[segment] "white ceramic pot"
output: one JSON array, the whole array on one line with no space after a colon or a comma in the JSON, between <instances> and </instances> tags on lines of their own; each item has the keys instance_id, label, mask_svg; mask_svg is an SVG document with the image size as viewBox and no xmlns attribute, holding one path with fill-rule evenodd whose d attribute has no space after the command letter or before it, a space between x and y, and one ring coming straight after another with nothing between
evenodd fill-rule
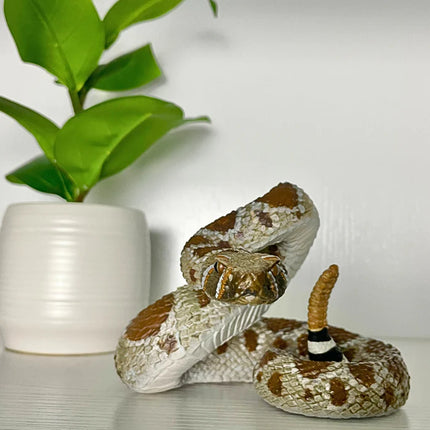
<instances>
[{"instance_id":1,"label":"white ceramic pot","mask_svg":"<svg viewBox=\"0 0 430 430\"><path fill-rule=\"evenodd\" d=\"M0 326L5 346L11 350L47 354L81 354L107 352L115 349L119 336L131 318L142 308L148 305L150 274L150 255L149 234L144 215L141 211L117 207L83 203L25 203L12 205L6 211L0 233Z\"/></svg>"}]
</instances>

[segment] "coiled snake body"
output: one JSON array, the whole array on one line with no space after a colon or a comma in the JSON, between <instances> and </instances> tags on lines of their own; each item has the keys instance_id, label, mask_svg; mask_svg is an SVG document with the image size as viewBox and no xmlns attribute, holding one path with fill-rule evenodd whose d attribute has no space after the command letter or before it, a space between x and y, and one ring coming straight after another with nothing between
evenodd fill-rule
<instances>
[{"instance_id":1,"label":"coiled snake body","mask_svg":"<svg viewBox=\"0 0 430 430\"><path fill-rule=\"evenodd\" d=\"M253 381L258 392L266 402L287 411L312 416L338 418L365 417L389 414L405 404L409 391L409 375L398 350L390 345L334 327L326 327L326 310L328 297L337 277L337 266L331 266L318 280L310 299L308 323L278 318L261 318L271 303L279 298L307 255L319 226L318 213L311 200L299 187L283 182L261 197L202 228L186 243L181 256L181 269L188 284L165 296L139 313L126 329L119 342L115 357L117 371L123 382L136 391L146 393L169 390L188 383L209 382Z\"/></svg>"}]
</instances>

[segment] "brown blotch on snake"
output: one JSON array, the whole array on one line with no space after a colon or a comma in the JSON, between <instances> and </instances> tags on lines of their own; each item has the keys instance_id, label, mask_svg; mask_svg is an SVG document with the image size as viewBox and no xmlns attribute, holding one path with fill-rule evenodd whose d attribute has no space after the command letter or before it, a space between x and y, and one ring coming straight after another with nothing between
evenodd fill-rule
<instances>
[{"instance_id":1,"label":"brown blotch on snake","mask_svg":"<svg viewBox=\"0 0 430 430\"><path fill-rule=\"evenodd\" d=\"M225 353L228 347L228 342L226 342L221 345L217 347L216 352L217 350L217 354L221 354Z\"/></svg>"},{"instance_id":2,"label":"brown blotch on snake","mask_svg":"<svg viewBox=\"0 0 430 430\"><path fill-rule=\"evenodd\" d=\"M285 350L288 346L288 342L281 337L277 337L273 343L272 344L273 347L278 349Z\"/></svg>"},{"instance_id":3,"label":"brown blotch on snake","mask_svg":"<svg viewBox=\"0 0 430 430\"><path fill-rule=\"evenodd\" d=\"M349 369L354 378L368 388L375 383L375 375L373 367L369 364L363 363L346 363Z\"/></svg>"},{"instance_id":4,"label":"brown blotch on snake","mask_svg":"<svg viewBox=\"0 0 430 430\"><path fill-rule=\"evenodd\" d=\"M237 211L233 211L228 214L224 216L221 217L215 221L206 226L205 228L209 230L218 231L222 233L225 233L231 229L233 229L235 225Z\"/></svg>"},{"instance_id":5,"label":"brown blotch on snake","mask_svg":"<svg viewBox=\"0 0 430 430\"><path fill-rule=\"evenodd\" d=\"M208 244L208 239L203 236L199 235L195 235L189 239L185 245L187 247L191 245L195 245Z\"/></svg>"},{"instance_id":6,"label":"brown blotch on snake","mask_svg":"<svg viewBox=\"0 0 430 430\"><path fill-rule=\"evenodd\" d=\"M350 348L343 351L344 356L346 357L348 361L353 361L355 356L357 352L355 348Z\"/></svg>"},{"instance_id":7,"label":"brown blotch on snake","mask_svg":"<svg viewBox=\"0 0 430 430\"><path fill-rule=\"evenodd\" d=\"M282 394L282 385L281 374L278 372L274 372L270 377L267 382L267 385L269 389L273 394L277 396L281 396Z\"/></svg>"},{"instance_id":8,"label":"brown blotch on snake","mask_svg":"<svg viewBox=\"0 0 430 430\"><path fill-rule=\"evenodd\" d=\"M270 361L271 361L277 357L278 357L278 354L273 351L269 350L265 352L260 361L260 366L264 366Z\"/></svg>"},{"instance_id":9,"label":"brown blotch on snake","mask_svg":"<svg viewBox=\"0 0 430 430\"><path fill-rule=\"evenodd\" d=\"M381 341L373 339L370 339L367 343L365 350L368 354L377 353L380 351L385 349L386 347L386 345Z\"/></svg>"},{"instance_id":10,"label":"brown blotch on snake","mask_svg":"<svg viewBox=\"0 0 430 430\"><path fill-rule=\"evenodd\" d=\"M330 366L333 362L328 362L320 361L322 362L315 361L296 359L295 364L300 374L304 377L310 379L315 379Z\"/></svg>"},{"instance_id":11,"label":"brown blotch on snake","mask_svg":"<svg viewBox=\"0 0 430 430\"><path fill-rule=\"evenodd\" d=\"M291 209L296 208L298 204L298 196L296 188L292 184L286 183L282 183L277 186L261 197L255 201L260 202L266 203L273 207L287 207Z\"/></svg>"},{"instance_id":12,"label":"brown blotch on snake","mask_svg":"<svg viewBox=\"0 0 430 430\"><path fill-rule=\"evenodd\" d=\"M329 324L328 328L331 336L336 343L343 343L349 340L352 340L358 338L359 336L358 334L352 333L342 328L331 326Z\"/></svg>"},{"instance_id":13,"label":"brown blotch on snake","mask_svg":"<svg viewBox=\"0 0 430 430\"><path fill-rule=\"evenodd\" d=\"M126 333L125 334L128 339L132 341L136 341L156 335L160 330L161 325L166 321L173 306L174 302L174 295L171 293L164 296L160 299L140 312L131 322L126 329Z\"/></svg>"},{"instance_id":14,"label":"brown blotch on snake","mask_svg":"<svg viewBox=\"0 0 430 430\"><path fill-rule=\"evenodd\" d=\"M330 393L331 403L335 406L341 406L345 404L348 398L348 393L346 389L344 384L341 379L336 377L330 380Z\"/></svg>"},{"instance_id":15,"label":"brown blotch on snake","mask_svg":"<svg viewBox=\"0 0 430 430\"><path fill-rule=\"evenodd\" d=\"M262 320L265 324L267 328L268 329L273 332L276 333L282 330L289 331L291 331L302 326L302 323L298 321L290 319L276 318L262 318Z\"/></svg>"},{"instance_id":16,"label":"brown blotch on snake","mask_svg":"<svg viewBox=\"0 0 430 430\"><path fill-rule=\"evenodd\" d=\"M306 334L301 334L297 339L297 349L300 356L307 356L308 352L308 335Z\"/></svg>"},{"instance_id":17,"label":"brown blotch on snake","mask_svg":"<svg viewBox=\"0 0 430 430\"><path fill-rule=\"evenodd\" d=\"M245 341L245 345L248 351L251 352L255 351L257 347L258 341L258 335L255 331L251 329L246 329L243 334Z\"/></svg>"},{"instance_id":18,"label":"brown blotch on snake","mask_svg":"<svg viewBox=\"0 0 430 430\"><path fill-rule=\"evenodd\" d=\"M393 388L389 385L387 385L382 396L386 404L387 409L395 403L396 399L395 397Z\"/></svg>"},{"instance_id":19,"label":"brown blotch on snake","mask_svg":"<svg viewBox=\"0 0 430 430\"><path fill-rule=\"evenodd\" d=\"M204 308L205 307L209 304L211 300L203 290L199 289L200 290L195 290L200 307L200 308Z\"/></svg>"},{"instance_id":20,"label":"brown blotch on snake","mask_svg":"<svg viewBox=\"0 0 430 430\"><path fill-rule=\"evenodd\" d=\"M195 276L196 270L194 269L190 269L189 273L190 275L191 280L194 282L198 281L197 280L197 278Z\"/></svg>"},{"instance_id":21,"label":"brown blotch on snake","mask_svg":"<svg viewBox=\"0 0 430 430\"><path fill-rule=\"evenodd\" d=\"M404 364L399 357L395 357L387 363L388 368L390 373L391 373L396 381L399 381L402 377L403 373L404 375L405 369Z\"/></svg>"},{"instance_id":22,"label":"brown blotch on snake","mask_svg":"<svg viewBox=\"0 0 430 430\"><path fill-rule=\"evenodd\" d=\"M307 388L306 390L305 388L305 392L304 397L305 401L309 401L314 399L314 396L311 390Z\"/></svg>"},{"instance_id":23,"label":"brown blotch on snake","mask_svg":"<svg viewBox=\"0 0 430 430\"><path fill-rule=\"evenodd\" d=\"M257 215L261 224L266 227L272 227L273 225L273 223L269 213L263 211L260 211L256 212Z\"/></svg>"}]
</instances>

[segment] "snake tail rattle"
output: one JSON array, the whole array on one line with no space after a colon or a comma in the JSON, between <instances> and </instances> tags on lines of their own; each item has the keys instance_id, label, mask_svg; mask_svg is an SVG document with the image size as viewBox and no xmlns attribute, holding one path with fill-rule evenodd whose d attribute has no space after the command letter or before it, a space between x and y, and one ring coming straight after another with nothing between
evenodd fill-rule
<instances>
[{"instance_id":1,"label":"snake tail rattle","mask_svg":"<svg viewBox=\"0 0 430 430\"><path fill-rule=\"evenodd\" d=\"M116 369L123 382L134 391L145 393L161 392L192 383L253 382L258 393L266 402L285 411L310 416L336 418L354 418L387 415L398 409L406 402L409 392L409 374L399 351L391 345L350 332L327 324L327 308L329 296L338 276L338 267L332 264L320 277L310 294L307 323L290 319L262 317L271 304L283 295L288 283L300 267L311 247L319 227L318 213L310 198L298 187L289 183L281 183L256 200L218 219L197 231L186 243L181 254L181 269L187 284L166 295L140 312L129 324L120 339L115 356Z\"/></svg>"}]
</instances>

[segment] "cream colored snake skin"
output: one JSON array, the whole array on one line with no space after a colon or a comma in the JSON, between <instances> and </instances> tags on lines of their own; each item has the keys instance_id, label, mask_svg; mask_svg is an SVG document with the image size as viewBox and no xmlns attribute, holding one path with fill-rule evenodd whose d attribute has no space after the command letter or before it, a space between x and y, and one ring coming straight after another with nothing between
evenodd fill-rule
<instances>
[{"instance_id":1,"label":"cream colored snake skin","mask_svg":"<svg viewBox=\"0 0 430 430\"><path fill-rule=\"evenodd\" d=\"M185 384L204 382L254 382L257 391L265 401L286 411L311 416L337 418L368 417L390 414L404 404L409 392L409 375L398 350L390 345L333 327L326 328L326 310L328 297L337 277L337 266L332 266L324 272L315 286L310 299L308 323L278 318L261 318L271 303L279 298L307 255L319 226L318 213L311 200L300 188L288 183L281 183L263 196L202 228L186 243L181 256L181 268L187 284L162 298L139 313L126 329L119 341L115 357L117 372L125 384L137 392L150 393L169 390ZM330 357L333 352L339 355L339 361L315 361Z\"/></svg>"}]
</instances>

